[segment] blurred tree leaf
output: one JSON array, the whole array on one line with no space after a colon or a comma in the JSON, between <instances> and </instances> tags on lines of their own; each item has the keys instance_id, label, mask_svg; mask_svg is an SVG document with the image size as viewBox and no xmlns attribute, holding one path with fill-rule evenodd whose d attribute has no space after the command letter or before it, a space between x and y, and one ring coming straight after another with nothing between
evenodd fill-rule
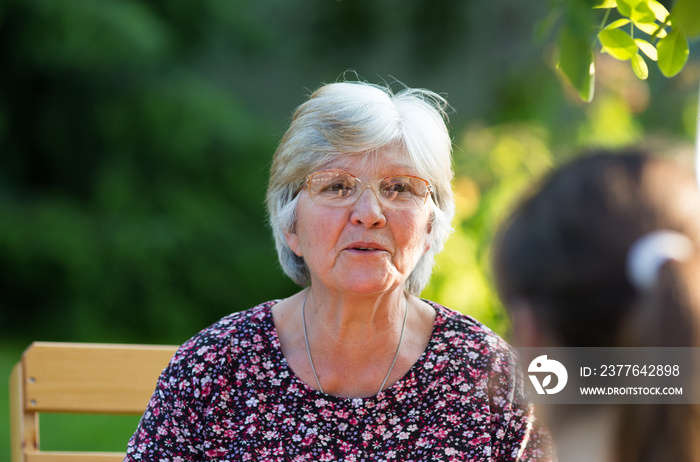
<instances>
[{"instance_id":1,"label":"blurred tree leaf","mask_svg":"<svg viewBox=\"0 0 700 462\"><path fill-rule=\"evenodd\" d=\"M665 23L667 21L670 14L664 5L655 0L649 0L647 4L649 8L654 12L655 19L661 23Z\"/></svg>"},{"instance_id":2,"label":"blurred tree leaf","mask_svg":"<svg viewBox=\"0 0 700 462\"><path fill-rule=\"evenodd\" d=\"M571 85L575 88L582 100L587 101L592 100L594 93L594 77L595 73L594 58L591 48L591 41L592 35L590 25L592 21L591 16L591 11L587 3L579 0L573 0L565 18L566 25L561 31L558 42L559 48L559 55L557 67Z\"/></svg>"},{"instance_id":3,"label":"blurred tree leaf","mask_svg":"<svg viewBox=\"0 0 700 462\"><path fill-rule=\"evenodd\" d=\"M658 53L656 47L655 47L645 40L636 38L634 40L635 43L642 52L653 61L658 61Z\"/></svg>"},{"instance_id":4,"label":"blurred tree leaf","mask_svg":"<svg viewBox=\"0 0 700 462\"><path fill-rule=\"evenodd\" d=\"M620 13L634 22L645 23L651 23L657 18L649 6L649 0L617 0L617 8Z\"/></svg>"},{"instance_id":5,"label":"blurred tree leaf","mask_svg":"<svg viewBox=\"0 0 700 462\"><path fill-rule=\"evenodd\" d=\"M667 32L662 24L652 23L635 23L635 27L646 34L657 39L664 38L667 34Z\"/></svg>"},{"instance_id":6,"label":"blurred tree leaf","mask_svg":"<svg viewBox=\"0 0 700 462\"><path fill-rule=\"evenodd\" d=\"M648 79L649 72L648 67L642 56L638 52L632 57L631 62L632 68L634 73L639 79L644 80Z\"/></svg>"},{"instance_id":7,"label":"blurred tree leaf","mask_svg":"<svg viewBox=\"0 0 700 462\"><path fill-rule=\"evenodd\" d=\"M700 3L696 0L677 0L672 9L674 24L682 30L689 37L694 37L700 35Z\"/></svg>"},{"instance_id":8,"label":"blurred tree leaf","mask_svg":"<svg viewBox=\"0 0 700 462\"><path fill-rule=\"evenodd\" d=\"M675 29L657 43L658 59L658 63L660 71L667 77L672 77L679 73L683 68L688 60L689 50L688 42L684 33L680 29Z\"/></svg>"},{"instance_id":9,"label":"blurred tree leaf","mask_svg":"<svg viewBox=\"0 0 700 462\"><path fill-rule=\"evenodd\" d=\"M618 5L617 4L616 0L603 0L599 3L594 5L593 8L596 9L605 9L614 8Z\"/></svg>"},{"instance_id":10,"label":"blurred tree leaf","mask_svg":"<svg viewBox=\"0 0 700 462\"><path fill-rule=\"evenodd\" d=\"M630 19L623 18L612 22L606 26L605 27L604 29L607 30L612 29L616 29L626 25L630 23Z\"/></svg>"},{"instance_id":11,"label":"blurred tree leaf","mask_svg":"<svg viewBox=\"0 0 700 462\"><path fill-rule=\"evenodd\" d=\"M599 33L599 38L606 52L617 59L624 60L628 60L635 56L638 48L632 37L627 33L618 29L605 29Z\"/></svg>"}]
</instances>

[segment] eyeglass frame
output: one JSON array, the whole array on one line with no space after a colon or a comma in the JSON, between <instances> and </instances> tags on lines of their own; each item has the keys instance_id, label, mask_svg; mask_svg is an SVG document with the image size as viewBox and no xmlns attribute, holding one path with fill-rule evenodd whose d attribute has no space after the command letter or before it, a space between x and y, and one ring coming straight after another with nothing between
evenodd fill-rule
<instances>
[{"instance_id":1,"label":"eyeglass frame","mask_svg":"<svg viewBox=\"0 0 700 462\"><path fill-rule=\"evenodd\" d=\"M392 209L405 210L411 210L413 207L405 208L396 207L386 203L377 192L374 184L378 184L382 181L390 178L397 177L413 178L425 182L426 186L426 193L423 202L416 208L421 209L425 205L429 196L434 199L434 191L431 183L423 178L413 175L389 175L371 183L363 181L359 178L352 174L344 171L336 170L323 170L309 173L304 179L295 192L294 196L298 195L305 185L309 185L309 195L314 202L332 207L349 207L356 203L367 188L371 188L380 204ZM364 186L353 202L342 205L332 205L328 203L322 203L313 198L315 195L311 193L309 182L313 176L322 173L339 173L347 175L353 178L358 182Z\"/></svg>"}]
</instances>

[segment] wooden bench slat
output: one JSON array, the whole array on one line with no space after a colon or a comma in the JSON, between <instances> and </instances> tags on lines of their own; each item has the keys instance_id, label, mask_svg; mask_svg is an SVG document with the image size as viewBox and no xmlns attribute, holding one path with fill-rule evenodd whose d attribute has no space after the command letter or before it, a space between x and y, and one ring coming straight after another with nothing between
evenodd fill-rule
<instances>
[{"instance_id":1,"label":"wooden bench slat","mask_svg":"<svg viewBox=\"0 0 700 462\"><path fill-rule=\"evenodd\" d=\"M103 452L87 451L83 452L41 451L39 417L43 412L87 414L91 413L140 415L144 412L160 374L176 351L178 346L162 345L133 345L37 342L28 347L18 364L13 369L10 380L11 456L11 462L122 462L125 456L124 452Z\"/></svg>"},{"instance_id":2,"label":"wooden bench slat","mask_svg":"<svg viewBox=\"0 0 700 462\"><path fill-rule=\"evenodd\" d=\"M126 453L112 452L30 452L26 454L26 462L123 462Z\"/></svg>"},{"instance_id":3,"label":"wooden bench slat","mask_svg":"<svg viewBox=\"0 0 700 462\"><path fill-rule=\"evenodd\" d=\"M44 343L36 342L23 357L25 380L24 408L38 412L66 412L142 414L153 391L158 377L176 350L176 346L154 346Z\"/></svg>"}]
</instances>

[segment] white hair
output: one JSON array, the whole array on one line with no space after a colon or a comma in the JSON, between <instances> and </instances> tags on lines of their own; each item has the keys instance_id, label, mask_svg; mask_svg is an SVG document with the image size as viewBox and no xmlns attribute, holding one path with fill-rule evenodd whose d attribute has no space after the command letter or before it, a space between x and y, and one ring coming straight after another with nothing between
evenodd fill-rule
<instances>
[{"instance_id":1,"label":"white hair","mask_svg":"<svg viewBox=\"0 0 700 462\"><path fill-rule=\"evenodd\" d=\"M297 256L289 247L284 234L294 230L299 187L307 175L343 156L373 156L380 148L390 145L401 146L419 174L433 185L433 200L427 201L431 208L431 245L408 277L406 290L417 296L428 283L437 256L451 232L455 206L452 188L452 145L446 125L448 104L444 98L429 90L405 88L394 94L389 87L360 82L339 82L325 85L314 92L307 101L297 108L289 128L282 139L274 155L266 198L269 219L282 269L293 281L302 286L310 284L309 270L302 257Z\"/></svg>"}]
</instances>

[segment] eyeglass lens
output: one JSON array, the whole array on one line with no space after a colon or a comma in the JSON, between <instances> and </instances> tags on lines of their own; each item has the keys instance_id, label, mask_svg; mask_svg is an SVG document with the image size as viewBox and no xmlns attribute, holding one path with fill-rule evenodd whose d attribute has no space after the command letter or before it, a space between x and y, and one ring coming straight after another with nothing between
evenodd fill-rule
<instances>
[{"instance_id":1,"label":"eyeglass lens","mask_svg":"<svg viewBox=\"0 0 700 462\"><path fill-rule=\"evenodd\" d=\"M421 178L407 176L395 176L384 178L373 184L364 184L357 178L349 174L341 172L317 172L309 177L308 181L311 197L318 202L332 206L345 206L353 204L360 196L366 187L374 189L377 196L385 205L395 208L409 208L420 207L425 203L429 189L429 183Z\"/></svg>"}]
</instances>

